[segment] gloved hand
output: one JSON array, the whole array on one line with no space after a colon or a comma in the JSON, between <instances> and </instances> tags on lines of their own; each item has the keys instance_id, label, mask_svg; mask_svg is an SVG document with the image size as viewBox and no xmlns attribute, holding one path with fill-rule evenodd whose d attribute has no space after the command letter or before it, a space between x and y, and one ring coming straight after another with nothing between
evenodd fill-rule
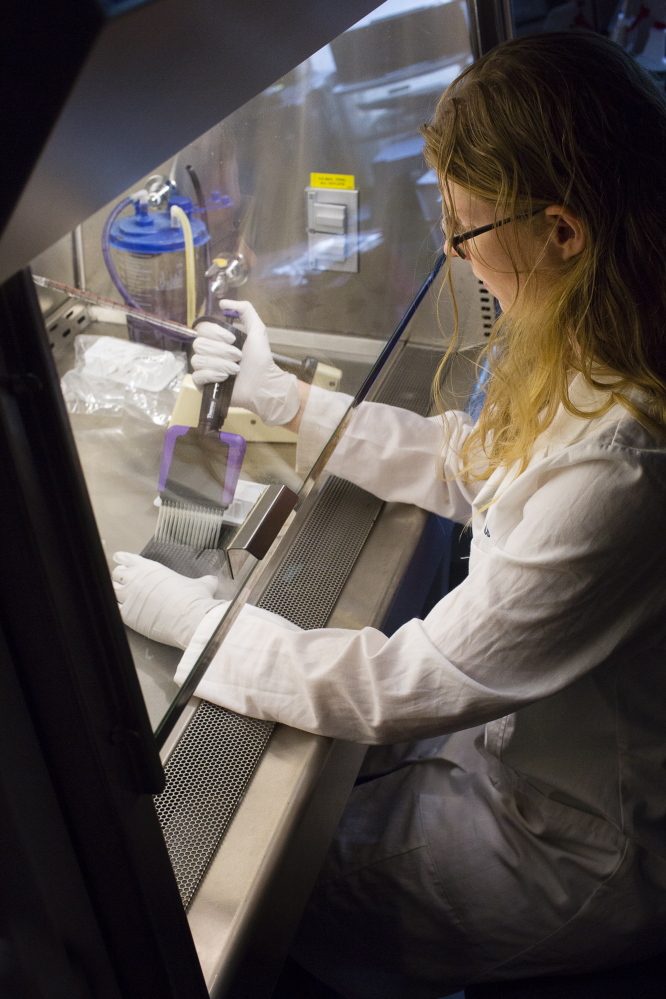
<instances>
[{"instance_id":1,"label":"gloved hand","mask_svg":"<svg viewBox=\"0 0 666 999\"><path fill-rule=\"evenodd\" d=\"M210 575L195 579L183 576L156 562L131 553L118 552L113 556L118 565L112 572L113 584L124 623L138 632L155 641L185 649L199 624L210 609L224 602L213 598L217 583L217 577Z\"/></svg>"},{"instance_id":2,"label":"gloved hand","mask_svg":"<svg viewBox=\"0 0 666 999\"><path fill-rule=\"evenodd\" d=\"M197 328L192 359L193 379L199 389L209 382L223 381L230 375L237 375L230 404L255 412L267 426L281 425L290 422L299 410L300 404L297 377L279 368L273 360L265 326L252 305L245 301L220 300L221 310L234 310L240 315L242 327L247 336L242 352L232 344L232 334L213 323L202 322Z\"/></svg>"}]
</instances>

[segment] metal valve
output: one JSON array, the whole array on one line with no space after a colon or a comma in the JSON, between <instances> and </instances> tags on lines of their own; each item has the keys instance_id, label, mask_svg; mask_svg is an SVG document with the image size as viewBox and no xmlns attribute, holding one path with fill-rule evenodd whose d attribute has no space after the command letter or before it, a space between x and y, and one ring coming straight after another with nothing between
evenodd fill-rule
<instances>
[{"instance_id":1,"label":"metal valve","mask_svg":"<svg viewBox=\"0 0 666 999\"><path fill-rule=\"evenodd\" d=\"M147 193L147 201L149 206L155 209L162 210L166 208L170 195L176 191L175 186L171 180L163 175L159 174L154 174L147 179L144 188Z\"/></svg>"},{"instance_id":2,"label":"metal valve","mask_svg":"<svg viewBox=\"0 0 666 999\"><path fill-rule=\"evenodd\" d=\"M225 257L216 257L206 271L205 276L209 280L211 294L218 300L225 297L229 289L239 287L248 281L249 274L249 268L243 254L239 252Z\"/></svg>"}]
</instances>

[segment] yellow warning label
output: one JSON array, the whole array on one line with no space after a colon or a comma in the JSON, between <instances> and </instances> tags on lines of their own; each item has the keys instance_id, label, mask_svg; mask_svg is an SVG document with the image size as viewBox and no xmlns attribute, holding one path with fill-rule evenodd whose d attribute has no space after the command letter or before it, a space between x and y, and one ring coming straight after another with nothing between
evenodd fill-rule
<instances>
[{"instance_id":1,"label":"yellow warning label","mask_svg":"<svg viewBox=\"0 0 666 999\"><path fill-rule=\"evenodd\" d=\"M346 190L353 190L355 187L355 179L354 175L349 175L325 173L310 173L310 186L316 188Z\"/></svg>"}]
</instances>

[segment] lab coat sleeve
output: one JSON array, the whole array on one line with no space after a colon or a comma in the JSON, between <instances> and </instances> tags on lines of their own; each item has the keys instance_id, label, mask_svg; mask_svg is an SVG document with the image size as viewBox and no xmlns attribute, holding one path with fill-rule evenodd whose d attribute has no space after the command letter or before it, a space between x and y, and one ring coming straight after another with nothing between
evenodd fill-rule
<instances>
[{"instance_id":1,"label":"lab coat sleeve","mask_svg":"<svg viewBox=\"0 0 666 999\"><path fill-rule=\"evenodd\" d=\"M344 417L353 402L353 396L343 393L329 391L312 384L309 392L302 418L297 440L296 469L298 473L304 476L308 474L321 452Z\"/></svg>"},{"instance_id":2,"label":"lab coat sleeve","mask_svg":"<svg viewBox=\"0 0 666 999\"><path fill-rule=\"evenodd\" d=\"M279 621L259 620L246 609L240 614L196 693L243 714L282 722L311 732L362 743L387 743L431 736L484 723L558 691L609 658L631 636L664 612L666 591L661 562L666 538L663 523L664 491L635 463L594 459L543 471L541 487L521 501L520 482L514 502L518 521L486 552L469 578L437 604L425 620L411 620L389 638L372 627L354 631L340 629L288 630Z\"/></svg>"},{"instance_id":3,"label":"lab coat sleeve","mask_svg":"<svg viewBox=\"0 0 666 999\"><path fill-rule=\"evenodd\" d=\"M376 403L362 403L356 410L327 465L328 471L360 486L383 500L411 503L442 516L465 523L471 515L471 504L482 483L464 484L456 478L461 468L459 450L475 424L464 412L452 411L442 416L427 418L403 409ZM352 398L312 386L304 412L298 442L297 467L303 474L310 468L351 404Z\"/></svg>"},{"instance_id":4,"label":"lab coat sleeve","mask_svg":"<svg viewBox=\"0 0 666 999\"><path fill-rule=\"evenodd\" d=\"M223 619L229 606L230 601L223 601L210 610L206 614L197 627L192 638L179 662L175 675L174 680L179 686L184 683L216 629ZM285 629L295 631L302 631L299 627L281 616L262 608L247 604L243 609L245 617L252 617L256 620L267 621Z\"/></svg>"}]
</instances>

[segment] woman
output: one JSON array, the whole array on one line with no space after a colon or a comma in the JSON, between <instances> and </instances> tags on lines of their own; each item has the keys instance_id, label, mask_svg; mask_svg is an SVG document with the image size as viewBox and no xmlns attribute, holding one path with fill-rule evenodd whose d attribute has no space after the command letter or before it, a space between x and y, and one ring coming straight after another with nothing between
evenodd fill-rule
<instances>
[{"instance_id":1,"label":"woman","mask_svg":"<svg viewBox=\"0 0 666 999\"><path fill-rule=\"evenodd\" d=\"M443 422L373 403L360 406L328 467L388 500L410 501L459 522L472 518L474 536L469 576L422 620L412 620L389 639L374 629L301 631L276 616L250 609L243 611L198 690L203 696L245 713L376 746L350 799L294 947L298 960L347 999L435 999L471 982L608 967L662 949L666 919L666 573L663 566L666 535L666 192L666 104L650 81L617 46L593 34L555 34L509 41L482 58L450 85L425 133L428 157L440 176L448 246L464 255L504 308L488 347L493 373L483 411L475 427L461 412L445 413ZM243 305L250 349L242 360L235 398L270 421L300 425L300 448L311 456L349 401L304 387L272 368L263 325L250 305ZM168 579L164 570L126 556L116 583L125 621L141 630L178 618L180 631L166 639L185 645L197 627L181 674L220 613L202 582ZM199 340L195 359L200 383L237 368L238 353L210 330ZM164 595L145 612L150 573L158 573Z\"/></svg>"}]
</instances>

